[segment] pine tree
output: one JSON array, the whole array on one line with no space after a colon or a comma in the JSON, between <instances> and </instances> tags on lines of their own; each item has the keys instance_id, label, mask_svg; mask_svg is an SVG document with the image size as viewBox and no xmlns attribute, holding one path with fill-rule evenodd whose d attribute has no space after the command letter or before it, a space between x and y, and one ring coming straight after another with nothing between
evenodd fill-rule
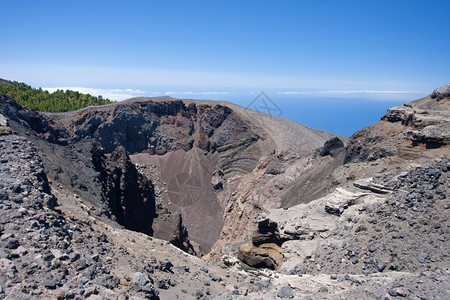
<instances>
[{"instance_id":1,"label":"pine tree","mask_svg":"<svg viewBox=\"0 0 450 300\"><path fill-rule=\"evenodd\" d=\"M77 91L65 90L67 91L59 90L52 93L42 90L42 88L35 89L23 83L15 82L4 83L6 82L0 82L0 95L5 95L13 99L20 104L34 110L46 112L63 112L75 110L94 105L102 105L112 103L114 102L101 96L96 97L89 94L82 94Z\"/></svg>"}]
</instances>

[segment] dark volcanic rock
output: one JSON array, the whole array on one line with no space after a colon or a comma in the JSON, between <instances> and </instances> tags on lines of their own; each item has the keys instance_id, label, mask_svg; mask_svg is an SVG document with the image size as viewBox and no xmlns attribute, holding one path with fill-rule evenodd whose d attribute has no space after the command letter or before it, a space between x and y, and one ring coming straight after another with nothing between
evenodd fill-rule
<instances>
[{"instance_id":1,"label":"dark volcanic rock","mask_svg":"<svg viewBox=\"0 0 450 300\"><path fill-rule=\"evenodd\" d=\"M383 135L379 134L385 124L378 124L378 123L369 127L365 128L352 135L346 150L346 154L345 163L364 161L374 161L382 158L396 155L398 148L397 144L403 139L404 134L398 132L398 136L395 137L395 141L386 145L382 142L387 140Z\"/></svg>"},{"instance_id":2,"label":"dark volcanic rock","mask_svg":"<svg viewBox=\"0 0 450 300\"><path fill-rule=\"evenodd\" d=\"M18 240L19 239L12 238L14 239L9 239L6 244L6 248L10 249L14 249L18 248L20 244Z\"/></svg>"},{"instance_id":3,"label":"dark volcanic rock","mask_svg":"<svg viewBox=\"0 0 450 300\"><path fill-rule=\"evenodd\" d=\"M57 285L57 283L55 279L53 278L48 278L43 281L43 286L49 289L55 289Z\"/></svg>"},{"instance_id":4,"label":"dark volcanic rock","mask_svg":"<svg viewBox=\"0 0 450 300\"><path fill-rule=\"evenodd\" d=\"M172 269L174 266L171 261L166 259L166 260L160 262L159 268L161 271L168 272L172 272Z\"/></svg>"},{"instance_id":5,"label":"dark volcanic rock","mask_svg":"<svg viewBox=\"0 0 450 300\"><path fill-rule=\"evenodd\" d=\"M181 213L178 213L178 222L174 233L170 239L169 242L173 244L175 246L188 253L193 254L200 256L200 253L197 253L195 248L194 246L189 239L188 231L187 230L183 223L183 219Z\"/></svg>"},{"instance_id":6,"label":"dark volcanic rock","mask_svg":"<svg viewBox=\"0 0 450 300\"><path fill-rule=\"evenodd\" d=\"M273 243L279 245L277 246L281 246L282 242L280 238L280 234L279 232L277 223L272 221L269 219L264 219L258 222L258 230L252 237L252 243L256 246L258 246L265 243Z\"/></svg>"},{"instance_id":7,"label":"dark volcanic rock","mask_svg":"<svg viewBox=\"0 0 450 300\"><path fill-rule=\"evenodd\" d=\"M7 192L2 190L0 190L0 201L7 200L9 200L9 196Z\"/></svg>"},{"instance_id":8,"label":"dark volcanic rock","mask_svg":"<svg viewBox=\"0 0 450 300\"><path fill-rule=\"evenodd\" d=\"M325 156L330 155L331 157L335 157L344 151L345 149L343 141L337 137L334 137L325 142L324 146L318 149L319 155L321 156Z\"/></svg>"},{"instance_id":9,"label":"dark volcanic rock","mask_svg":"<svg viewBox=\"0 0 450 300\"><path fill-rule=\"evenodd\" d=\"M268 233L273 233L278 231L278 225L277 223L270 220L271 219L266 218L258 222L258 232L263 234Z\"/></svg>"},{"instance_id":10,"label":"dark volcanic rock","mask_svg":"<svg viewBox=\"0 0 450 300\"><path fill-rule=\"evenodd\" d=\"M184 210L184 225L188 228L191 241L196 241L207 251L219 239L222 227L225 201L221 199L228 191L227 178L249 174L258 166L261 156L268 154L278 142L282 149L298 151L299 155L307 155L333 135L307 128L281 118L267 124L276 130L267 129L257 118L250 117L243 108L227 103L215 103L211 101L179 100L167 97L131 99L127 101L103 106L89 107L77 111L61 113L39 113L23 107L6 97L4 101L0 101L0 110L10 121L11 130L20 134L29 136L41 151L44 165L49 177L56 185L68 189L80 199L86 200L96 207L91 212L100 217L106 213L127 228L152 234L156 237L169 240L176 223L169 224L168 217L180 207L184 208L189 200L202 208L189 204L190 209ZM145 167L138 172L146 173L158 187L158 207L157 214L146 204L136 212L132 212L138 203L152 202L152 196L142 196L143 186L139 192L131 185L134 176L131 167L128 171L131 175L129 180L118 170L126 171L126 166L121 167L113 161L115 150L123 147L126 153ZM200 178L192 186L193 192L186 198L176 182L186 173L176 174L179 167L194 170L192 174ZM203 156L199 161L188 164L178 158L184 152L190 155L197 151ZM289 162L281 160L269 172L279 175L289 166ZM99 155L91 155L87 149L93 148L93 144L98 145ZM205 233L205 220L210 220L210 231ZM146 169L151 160L156 172ZM284 138L277 133L285 132L290 138ZM200 188L201 196L196 195L196 188ZM221 174L210 179L219 169ZM261 113L262 119L266 120L268 116ZM138 185L145 185L138 177ZM280 136L276 139L271 135L275 133ZM207 218L200 216L201 212L206 214ZM121 184L126 191L119 189ZM212 184L215 190L209 190ZM156 175L148 175L147 171ZM49 206L55 204L50 201ZM165 155L170 157L167 161Z\"/></svg>"},{"instance_id":11,"label":"dark volcanic rock","mask_svg":"<svg viewBox=\"0 0 450 300\"><path fill-rule=\"evenodd\" d=\"M155 202L154 187L150 180L138 172L132 163L126 151L123 147L118 147L107 159L98 147L94 146L92 150L92 155L94 164L100 175L100 181L103 185L104 201L107 203L112 215L114 216L118 223L129 229L145 233L151 235L153 232L152 225L155 214Z\"/></svg>"},{"instance_id":12,"label":"dark volcanic rock","mask_svg":"<svg viewBox=\"0 0 450 300\"><path fill-rule=\"evenodd\" d=\"M250 138L254 141L258 139L257 135L251 132L249 126L239 119L234 120L233 128L227 128L226 120L233 117L233 112L230 108L220 105L197 105L193 103L187 106L181 101L168 98L169 101L145 101L115 106L112 111L85 111L76 116L70 126L73 133L72 139L79 141L87 137L94 137L109 154L119 146L123 146L130 154L147 151L153 154L162 154L181 149L187 151L194 146L193 135L195 131L195 122L199 122L199 139L195 145L206 152L240 140ZM226 134L229 129L233 131L232 135ZM220 134L222 126L225 134Z\"/></svg>"},{"instance_id":13,"label":"dark volcanic rock","mask_svg":"<svg viewBox=\"0 0 450 300\"><path fill-rule=\"evenodd\" d=\"M45 116L33 110L28 109L20 105L8 96L0 95L0 113L9 118L10 121L16 122L25 127L33 130L36 134L52 143L67 144L67 139L69 135L66 129L55 126L53 121Z\"/></svg>"}]
</instances>

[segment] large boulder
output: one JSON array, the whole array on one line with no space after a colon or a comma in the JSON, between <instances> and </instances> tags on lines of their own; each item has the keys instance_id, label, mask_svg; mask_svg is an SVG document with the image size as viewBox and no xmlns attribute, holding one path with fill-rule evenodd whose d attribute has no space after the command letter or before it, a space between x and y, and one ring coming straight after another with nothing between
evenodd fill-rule
<instances>
[{"instance_id":1,"label":"large boulder","mask_svg":"<svg viewBox=\"0 0 450 300\"><path fill-rule=\"evenodd\" d=\"M253 243L248 243L240 246L238 255L239 259L248 265L253 267L260 268L267 268L275 270L279 268L283 262L284 258L282 251L282 248L277 245L272 243L268 243L257 246L253 245Z\"/></svg>"},{"instance_id":2,"label":"large boulder","mask_svg":"<svg viewBox=\"0 0 450 300\"><path fill-rule=\"evenodd\" d=\"M321 156L325 156L329 155L334 158L345 150L343 141L337 137L333 137L325 142L324 146L318 149L320 157Z\"/></svg>"},{"instance_id":3,"label":"large boulder","mask_svg":"<svg viewBox=\"0 0 450 300\"><path fill-rule=\"evenodd\" d=\"M431 98L439 98L437 99L445 98L449 98L450 96L450 83L447 84L439 88L435 89L431 95Z\"/></svg>"}]
</instances>

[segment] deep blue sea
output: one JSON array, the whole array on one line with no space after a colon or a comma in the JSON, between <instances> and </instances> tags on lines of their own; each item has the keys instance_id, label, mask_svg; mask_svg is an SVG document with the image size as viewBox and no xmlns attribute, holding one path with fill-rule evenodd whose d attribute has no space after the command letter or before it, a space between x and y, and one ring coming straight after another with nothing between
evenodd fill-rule
<instances>
[{"instance_id":1,"label":"deep blue sea","mask_svg":"<svg viewBox=\"0 0 450 300\"><path fill-rule=\"evenodd\" d=\"M378 122L386 112L388 108L399 105L403 103L415 100L415 98L390 100L385 99L381 100L364 98L349 98L335 97L331 98L294 96L292 95L273 95L267 94L270 99L275 105L276 110L271 111L273 113L310 127L347 136L350 136L357 131ZM197 99L202 98L206 99L227 100L245 107L251 105L257 95L250 95L217 95L206 97L198 96ZM267 112L263 107L260 111Z\"/></svg>"},{"instance_id":2,"label":"deep blue sea","mask_svg":"<svg viewBox=\"0 0 450 300\"><path fill-rule=\"evenodd\" d=\"M320 95L316 93L300 92L281 92L277 90L266 90L261 98L261 92L247 89L231 89L215 87L200 89L182 89L178 87L117 86L118 90L103 87L81 92L88 92L97 95L105 91L113 91L112 95L105 95L113 100L116 96L122 100L135 96L169 96L180 99L216 100L233 102L244 107L248 107L281 116L307 126L318 129L346 136L350 136L357 131L378 122L386 112L388 108L418 99L426 95L414 93L407 94L401 93L373 93L369 92L355 93L351 92L347 94L343 93ZM143 92L133 95L128 95L129 88L142 91ZM117 91L126 91L125 95L113 95ZM169 92L155 92L164 90ZM265 109L266 105L270 110Z\"/></svg>"},{"instance_id":3,"label":"deep blue sea","mask_svg":"<svg viewBox=\"0 0 450 300\"><path fill-rule=\"evenodd\" d=\"M379 121L381 117L385 114L388 108L402 104L405 101L381 101L366 99L324 98L303 99L299 98L294 99L291 97L287 98L277 97L275 102L282 111L282 116L304 125L314 128L347 136L350 136L357 131L363 128L371 125Z\"/></svg>"}]
</instances>

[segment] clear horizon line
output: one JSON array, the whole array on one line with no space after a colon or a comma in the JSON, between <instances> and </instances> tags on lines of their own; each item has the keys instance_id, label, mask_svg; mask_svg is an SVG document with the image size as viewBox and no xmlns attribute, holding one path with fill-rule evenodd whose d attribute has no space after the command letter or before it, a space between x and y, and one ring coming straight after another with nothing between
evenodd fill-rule
<instances>
[{"instance_id":1,"label":"clear horizon line","mask_svg":"<svg viewBox=\"0 0 450 300\"><path fill-rule=\"evenodd\" d=\"M425 94L425 92L409 91L384 90L322 90L318 91L284 91L276 92L276 94L290 95L303 94Z\"/></svg>"},{"instance_id":2,"label":"clear horizon line","mask_svg":"<svg viewBox=\"0 0 450 300\"><path fill-rule=\"evenodd\" d=\"M214 91L213 90L199 91L171 90L163 92L157 91L148 92L143 89L138 89L126 88L122 89L116 88L100 88L84 87L80 86L76 87L63 87L42 87L42 89L50 92L54 92L58 90L71 90L96 96L102 95L102 97L117 101L120 101L135 97L143 97L179 95L184 96L220 96L246 94L250 95L254 95L258 93L253 91L228 91L224 90ZM269 91L265 93L276 95L292 96L299 95L309 95L313 96L322 95L326 95L332 97L341 97L344 95L362 95L370 96L379 95L385 97L390 95L394 96L405 95L425 95L428 93L413 91L389 90L375 90L365 89L363 90L329 90L307 91Z\"/></svg>"}]
</instances>

